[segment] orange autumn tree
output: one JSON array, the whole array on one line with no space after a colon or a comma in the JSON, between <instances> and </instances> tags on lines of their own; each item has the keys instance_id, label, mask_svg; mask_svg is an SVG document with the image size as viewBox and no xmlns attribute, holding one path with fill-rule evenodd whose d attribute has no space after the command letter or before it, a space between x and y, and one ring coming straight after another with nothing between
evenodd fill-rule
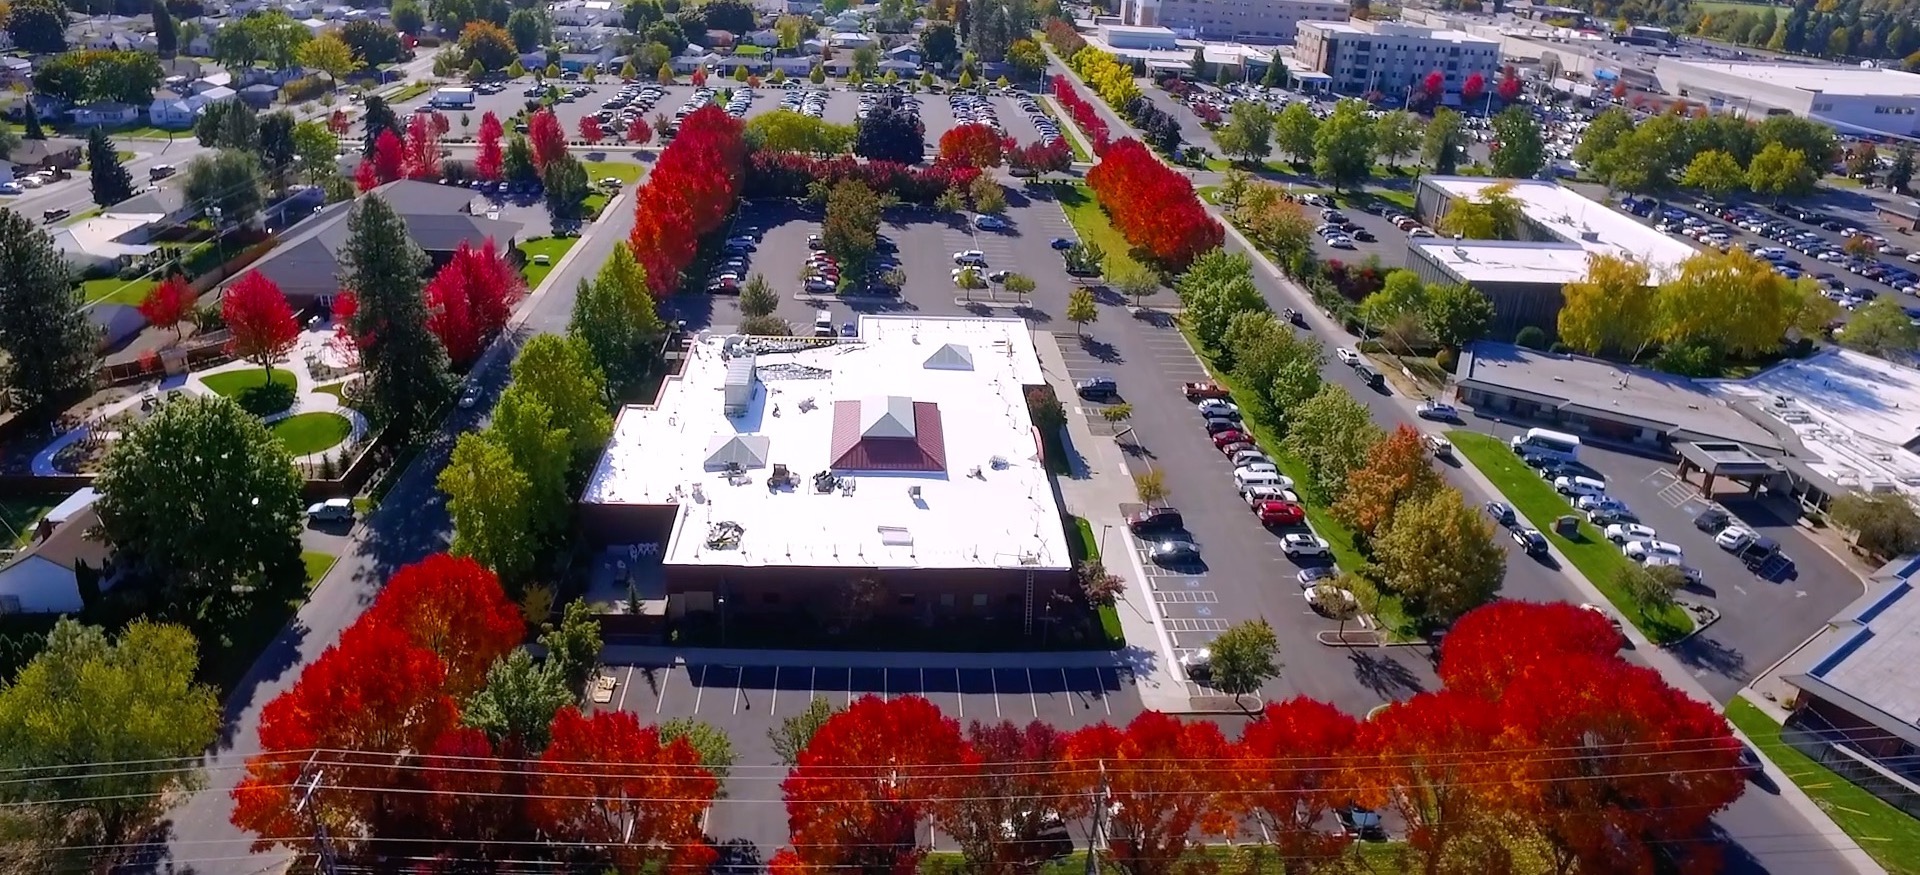
<instances>
[{"instance_id":1,"label":"orange autumn tree","mask_svg":"<svg viewBox=\"0 0 1920 875\"><path fill-rule=\"evenodd\" d=\"M718 792L718 779L700 764L699 754L684 736L663 744L656 726L641 726L632 713L601 710L588 718L569 706L558 713L551 724L551 741L535 766L529 803L531 817L549 835L600 846L619 872L662 871L687 875L706 873L717 857L702 830L702 818Z\"/></svg>"},{"instance_id":2,"label":"orange autumn tree","mask_svg":"<svg viewBox=\"0 0 1920 875\"><path fill-rule=\"evenodd\" d=\"M1421 433L1404 424L1372 446L1362 467L1354 470L1347 477L1345 490L1331 509L1334 516L1368 537L1376 536L1392 517L1396 508L1404 501L1429 495L1443 485L1442 479L1429 462Z\"/></svg>"},{"instance_id":3,"label":"orange autumn tree","mask_svg":"<svg viewBox=\"0 0 1920 875\"><path fill-rule=\"evenodd\" d=\"M1233 769L1240 807L1259 817L1280 862L1282 872L1292 875L1310 872L1342 855L1351 837L1321 829L1327 815L1353 797L1349 767L1358 726L1353 717L1324 702L1300 697L1269 705L1242 732Z\"/></svg>"},{"instance_id":4,"label":"orange autumn tree","mask_svg":"<svg viewBox=\"0 0 1920 875\"><path fill-rule=\"evenodd\" d=\"M1500 743L1503 726L1495 710L1471 694L1445 690L1421 693L1408 700L1391 704L1360 725L1353 762L1357 801L1370 807L1386 807L1396 812L1408 827L1408 840L1424 874L1437 875L1454 844L1483 836L1498 823L1504 792L1501 783L1508 776Z\"/></svg>"},{"instance_id":5,"label":"orange autumn tree","mask_svg":"<svg viewBox=\"0 0 1920 875\"><path fill-rule=\"evenodd\" d=\"M778 851L769 868L779 875L824 874L913 875L925 852L916 838L916 826L959 788L971 758L955 720L943 716L936 706L917 696L887 700L867 694L833 716L816 731L781 786L788 810L791 847Z\"/></svg>"},{"instance_id":6,"label":"orange autumn tree","mask_svg":"<svg viewBox=\"0 0 1920 875\"><path fill-rule=\"evenodd\" d=\"M1214 722L1185 722L1163 713L1148 711L1122 729L1103 723L1075 731L1068 744L1064 765L1069 790L1079 798L1089 798L1104 785L1108 806L1106 831L1111 859L1131 875L1166 875L1183 870L1183 858L1205 835L1224 836L1233 832L1235 814L1230 797L1233 750Z\"/></svg>"},{"instance_id":7,"label":"orange autumn tree","mask_svg":"<svg viewBox=\"0 0 1920 875\"><path fill-rule=\"evenodd\" d=\"M405 632L413 643L434 653L443 663L448 693L463 698L483 686L487 669L513 649L524 637L525 622L519 608L508 599L496 575L470 558L439 553L397 571L360 623L387 625Z\"/></svg>"}]
</instances>

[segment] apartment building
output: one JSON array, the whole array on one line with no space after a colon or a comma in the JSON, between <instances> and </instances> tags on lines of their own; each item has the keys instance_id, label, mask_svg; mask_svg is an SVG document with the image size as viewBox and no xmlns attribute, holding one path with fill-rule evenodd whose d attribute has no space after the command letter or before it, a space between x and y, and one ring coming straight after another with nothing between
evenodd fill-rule
<instances>
[{"instance_id":1,"label":"apartment building","mask_svg":"<svg viewBox=\"0 0 1920 875\"><path fill-rule=\"evenodd\" d=\"M1461 31L1431 28L1401 23L1354 20L1347 22L1300 22L1294 55L1302 66L1328 75L1334 92L1357 95L1377 90L1391 96L1403 96L1411 89L1419 86L1430 72L1439 71L1444 77L1445 103L1457 103L1462 84L1476 72L1490 84L1495 80L1500 64L1500 43Z\"/></svg>"},{"instance_id":2,"label":"apartment building","mask_svg":"<svg viewBox=\"0 0 1920 875\"><path fill-rule=\"evenodd\" d=\"M1121 15L1124 23L1131 26L1162 26L1208 40L1230 40L1257 43L1289 43L1295 40L1299 23L1307 21L1345 21L1349 16L1349 3L1326 0L1122 0Z\"/></svg>"}]
</instances>

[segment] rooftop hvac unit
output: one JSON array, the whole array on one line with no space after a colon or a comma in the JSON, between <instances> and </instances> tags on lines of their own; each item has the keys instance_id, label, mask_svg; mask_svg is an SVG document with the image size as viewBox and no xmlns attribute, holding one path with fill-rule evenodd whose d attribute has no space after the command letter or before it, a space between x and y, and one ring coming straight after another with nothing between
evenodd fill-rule
<instances>
[{"instance_id":1,"label":"rooftop hvac unit","mask_svg":"<svg viewBox=\"0 0 1920 875\"><path fill-rule=\"evenodd\" d=\"M723 386L723 408L725 416L734 417L745 415L751 405L757 380L755 368L755 355L747 354L728 361Z\"/></svg>"}]
</instances>

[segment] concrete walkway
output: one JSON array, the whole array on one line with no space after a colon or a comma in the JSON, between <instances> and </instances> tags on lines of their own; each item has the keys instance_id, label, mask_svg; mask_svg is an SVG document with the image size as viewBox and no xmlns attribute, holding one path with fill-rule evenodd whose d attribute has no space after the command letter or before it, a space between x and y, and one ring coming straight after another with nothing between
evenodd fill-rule
<instances>
[{"instance_id":1,"label":"concrete walkway","mask_svg":"<svg viewBox=\"0 0 1920 875\"><path fill-rule=\"evenodd\" d=\"M288 410L265 417L263 422L269 425L301 413L334 413L348 420L351 430L342 444L294 458L296 465L317 466L342 445L363 440L370 426L363 414L342 404L334 394L316 390L321 381L314 377L308 363L310 355L326 361L339 358L339 353L329 347L334 337L333 328L328 328L303 331L288 359L276 363L275 367L293 374L296 383L293 404ZM236 360L203 370L165 378L151 387L151 393L162 398L177 391L212 397L218 394L205 384L204 378L211 375L259 368L255 363ZM31 469L36 476L58 476L66 473L55 467L54 459L64 448L91 435L93 427L89 425L76 428L57 437L34 456ZM101 409L93 418L95 422L104 421L136 407L149 399L149 392L143 391ZM99 436L107 440L119 439L120 432L104 431ZM350 374L342 380L356 379L357 375Z\"/></svg>"}]
</instances>

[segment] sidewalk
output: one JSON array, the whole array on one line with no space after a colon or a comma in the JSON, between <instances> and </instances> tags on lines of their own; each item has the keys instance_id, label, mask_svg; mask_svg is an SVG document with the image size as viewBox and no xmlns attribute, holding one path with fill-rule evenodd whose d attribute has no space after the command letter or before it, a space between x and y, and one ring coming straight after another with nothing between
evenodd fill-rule
<instances>
[{"instance_id":1,"label":"sidewalk","mask_svg":"<svg viewBox=\"0 0 1920 875\"><path fill-rule=\"evenodd\" d=\"M1109 571L1125 579L1126 591L1115 603L1127 645L1123 661L1133 667L1137 687L1146 708L1172 713L1194 711L1187 685L1175 670L1172 641L1165 629L1137 551L1125 548L1128 531L1120 505L1139 502L1121 451L1113 440L1095 438L1083 417L1069 413L1066 440L1071 476L1056 480L1067 512L1086 519L1101 536L1103 557ZM1033 336L1042 370L1058 396L1070 406L1075 395L1060 346L1051 332L1035 331ZM1121 553L1127 557L1124 566L1114 558Z\"/></svg>"}]
</instances>

